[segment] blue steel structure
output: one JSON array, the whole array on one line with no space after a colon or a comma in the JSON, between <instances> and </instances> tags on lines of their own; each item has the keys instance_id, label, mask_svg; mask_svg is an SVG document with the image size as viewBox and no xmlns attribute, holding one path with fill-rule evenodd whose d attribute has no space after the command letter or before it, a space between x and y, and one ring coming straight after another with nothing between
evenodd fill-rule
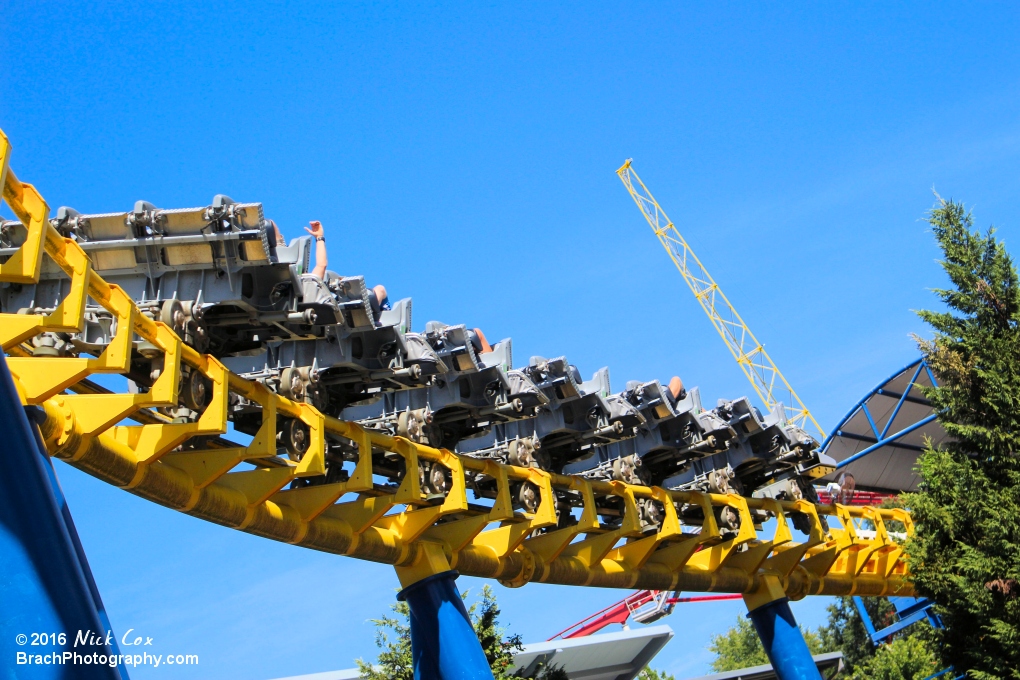
<instances>
[{"instance_id":1,"label":"blue steel structure","mask_svg":"<svg viewBox=\"0 0 1020 680\"><path fill-rule=\"evenodd\" d=\"M925 678L924 680L933 680L936 678L944 677L951 673L953 673L955 669L951 666ZM966 677L963 673L960 675L954 676L954 680L959 680Z\"/></svg>"},{"instance_id":2,"label":"blue steel structure","mask_svg":"<svg viewBox=\"0 0 1020 680\"><path fill-rule=\"evenodd\" d=\"M821 680L821 676L809 649L791 611L788 599L784 597L751 610L748 615L756 629L771 664L781 680Z\"/></svg>"},{"instance_id":3,"label":"blue steel structure","mask_svg":"<svg viewBox=\"0 0 1020 680\"><path fill-rule=\"evenodd\" d=\"M935 628L943 628L942 620L931 610L935 602L926 598L904 597L892 597L888 598L895 608L898 621L884 628L876 630L874 623L866 609L862 597L854 596L853 601L873 645L877 646L887 641L895 634L921 621L926 620ZM932 680L936 678L944 677L956 671L952 665L923 679ZM953 675L949 676L957 680L965 678L965 674Z\"/></svg>"},{"instance_id":4,"label":"blue steel structure","mask_svg":"<svg viewBox=\"0 0 1020 680\"><path fill-rule=\"evenodd\" d=\"M873 645L878 645L902 630L918 622L926 619L934 628L942 628L941 619L930 609L935 602L926 598L902 597L892 597L888 598L891 604L895 607L898 620L894 623L884 628L877 630L864 605L863 598L854 595L853 600L871 640Z\"/></svg>"},{"instance_id":5,"label":"blue steel structure","mask_svg":"<svg viewBox=\"0 0 1020 680\"><path fill-rule=\"evenodd\" d=\"M0 602L5 603L4 614L0 619L0 652L4 678L36 678L43 680L71 677L93 680L127 680L123 666L94 663L73 664L75 658L64 659L65 652L109 657L118 654L116 642L106 645L106 634L112 630L57 480L35 424L31 422L18 396L4 356L0 353L0 431L4 432L5 442L0 455L0 553L4 558L4 568L0 576ZM65 633L64 644L33 644L32 633ZM93 631L104 644L83 647L73 645L78 631ZM47 658L42 665L28 664L28 656ZM19 664L18 652L25 653L25 663Z\"/></svg>"},{"instance_id":6,"label":"blue steel structure","mask_svg":"<svg viewBox=\"0 0 1020 680\"><path fill-rule=\"evenodd\" d=\"M843 470L851 469L859 488L896 493L912 490L917 480L912 470L918 454L922 451L925 437L931 437L937 445L946 436L929 401L919 388L939 385L924 359L917 359L881 382L850 409L824 441L820 450L838 461L837 470L827 478L836 479ZM866 457L872 458L867 469L855 464ZM876 454L884 458L879 462L872 462Z\"/></svg>"},{"instance_id":7,"label":"blue steel structure","mask_svg":"<svg viewBox=\"0 0 1020 680\"><path fill-rule=\"evenodd\" d=\"M875 437L870 446L854 455L839 462L838 468L842 468L899 439L936 419L936 414L933 413L918 421L893 433L889 431L896 417L910 396L910 391L924 370L932 382L937 385L936 379L923 359L919 359L893 374L890 379L908 370L913 369L910 387L900 395L894 411L880 430L873 415L868 408L868 401L874 396L886 393L883 387L889 380L884 381L856 404L844 417L835 431L827 437L823 443L823 451L835 437L844 435L840 428L859 411L866 415Z\"/></svg>"},{"instance_id":8,"label":"blue steel structure","mask_svg":"<svg viewBox=\"0 0 1020 680\"><path fill-rule=\"evenodd\" d=\"M456 571L446 571L422 579L403 589L397 597L409 604L414 680L492 680L493 676L488 662L478 640L460 594L455 585Z\"/></svg>"}]
</instances>

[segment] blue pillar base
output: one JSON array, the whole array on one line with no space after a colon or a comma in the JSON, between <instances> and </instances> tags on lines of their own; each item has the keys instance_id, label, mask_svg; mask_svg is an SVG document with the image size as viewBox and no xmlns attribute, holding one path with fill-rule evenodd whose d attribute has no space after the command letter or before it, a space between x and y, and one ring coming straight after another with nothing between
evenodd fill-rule
<instances>
[{"instance_id":1,"label":"blue pillar base","mask_svg":"<svg viewBox=\"0 0 1020 680\"><path fill-rule=\"evenodd\" d=\"M56 679L73 677L88 680L121 680L122 675L117 665L53 663L54 652L63 659L64 652L107 658L117 647L103 643L73 648L79 631L88 632L105 641L109 627L68 512L36 426L30 422L18 396L4 356L0 352L0 430L5 434L0 449L0 553L3 557L0 573L0 597L4 610L0 622L0 676L7 678ZM57 643L32 645L31 633L57 634Z\"/></svg>"},{"instance_id":2,"label":"blue pillar base","mask_svg":"<svg viewBox=\"0 0 1020 680\"><path fill-rule=\"evenodd\" d=\"M820 674L790 608L788 598L782 598L768 603L749 612L748 616L753 623L766 652L779 680L821 680Z\"/></svg>"},{"instance_id":3,"label":"blue pillar base","mask_svg":"<svg viewBox=\"0 0 1020 680\"><path fill-rule=\"evenodd\" d=\"M397 598L408 603L410 610L410 626L415 680L493 680L492 672L474 630L460 594L455 585L457 571L446 571L423 579L403 589Z\"/></svg>"}]
</instances>

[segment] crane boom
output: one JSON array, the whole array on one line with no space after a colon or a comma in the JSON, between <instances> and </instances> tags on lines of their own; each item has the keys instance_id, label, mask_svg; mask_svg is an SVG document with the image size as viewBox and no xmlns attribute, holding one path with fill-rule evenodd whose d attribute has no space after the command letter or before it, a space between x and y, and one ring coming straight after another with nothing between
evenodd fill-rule
<instances>
[{"instance_id":1,"label":"crane boom","mask_svg":"<svg viewBox=\"0 0 1020 680\"><path fill-rule=\"evenodd\" d=\"M759 396L770 409L782 402L788 420L808 432L820 442L824 441L825 433L741 317L632 167L629 159L616 171L619 177L716 329Z\"/></svg>"}]
</instances>

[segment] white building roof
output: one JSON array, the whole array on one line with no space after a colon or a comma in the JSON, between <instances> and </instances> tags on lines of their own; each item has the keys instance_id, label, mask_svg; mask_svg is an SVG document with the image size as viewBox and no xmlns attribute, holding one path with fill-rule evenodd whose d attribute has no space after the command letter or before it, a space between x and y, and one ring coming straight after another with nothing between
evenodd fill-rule
<instances>
[{"instance_id":1,"label":"white building roof","mask_svg":"<svg viewBox=\"0 0 1020 680\"><path fill-rule=\"evenodd\" d=\"M516 656L514 670L524 670L530 674L540 666L554 664L563 668L571 680L633 680L637 675L665 645L673 636L672 629L667 624L614 633L528 644L521 653ZM357 668L281 678L277 680L357 680L359 676Z\"/></svg>"},{"instance_id":2,"label":"white building roof","mask_svg":"<svg viewBox=\"0 0 1020 680\"><path fill-rule=\"evenodd\" d=\"M554 664L563 668L572 680L632 680L668 642L674 635L668 624L613 633L527 644L524 650L515 657L515 670L525 669L525 675L532 673L540 665Z\"/></svg>"},{"instance_id":3,"label":"white building roof","mask_svg":"<svg viewBox=\"0 0 1020 680\"><path fill-rule=\"evenodd\" d=\"M359 680L359 669L350 669L309 674L276 679L279 680Z\"/></svg>"}]
</instances>

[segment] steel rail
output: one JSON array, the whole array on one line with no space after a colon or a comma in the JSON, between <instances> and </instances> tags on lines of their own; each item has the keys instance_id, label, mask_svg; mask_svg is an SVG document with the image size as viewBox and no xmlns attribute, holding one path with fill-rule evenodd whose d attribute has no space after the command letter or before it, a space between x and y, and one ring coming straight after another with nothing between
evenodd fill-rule
<instances>
[{"instance_id":1,"label":"steel rail","mask_svg":"<svg viewBox=\"0 0 1020 680\"><path fill-rule=\"evenodd\" d=\"M27 241L0 266L0 281L29 286L38 280L44 254L71 279L67 296L46 316L0 313L0 340L23 404L40 406L45 414L42 430L48 453L104 481L161 505L228 527L302 547L393 565L404 583L451 568L468 575L497 579L510 587L536 582L595 587L752 594L780 588L793 600L808 595L913 595L902 545L891 538L885 525L895 521L909 534L914 529L907 511L698 493L591 480L472 458L372 431L324 415L308 404L295 402L228 371L214 356L200 354L184 343L169 327L144 315L126 293L94 272L88 256L75 241L62 237L48 221L48 207L33 186L20 182L9 168L10 144L0 131L3 198L27 227ZM98 358L29 356L18 348L40 332L80 332L87 298L116 317L116 334ZM148 393L100 393L79 386L93 374L127 374L135 336L163 351L163 368ZM212 386L208 405L194 422L164 422L152 409L177 406L183 365L202 374ZM240 396L262 407L262 425L247 447L202 444L227 432L229 395ZM310 446L297 461L277 457L277 418L297 418L309 428ZM324 484L325 450L329 441L345 441L357 446L357 458L345 481ZM440 499L424 496L416 472L419 460L441 465L450 473L450 490ZM372 452L400 455L407 471L398 484L380 488L373 481ZM497 489L491 507L467 503L468 479L483 474ZM534 514L513 509L511 484L533 483L541 499ZM557 522L556 495L578 498L580 513L574 524ZM652 500L661 507L663 519L657 527L642 526L638 504ZM795 512L809 519L808 540L794 543L788 519ZM607 499L623 508L620 519L611 525L600 524L599 502ZM683 509L699 507L704 518L698 533L684 531ZM730 508L740 519L737 529L725 532L714 519L719 508ZM776 519L771 537L759 536L756 524L765 512ZM257 462L273 459L278 465L258 468ZM143 424L120 424L131 418Z\"/></svg>"}]
</instances>

